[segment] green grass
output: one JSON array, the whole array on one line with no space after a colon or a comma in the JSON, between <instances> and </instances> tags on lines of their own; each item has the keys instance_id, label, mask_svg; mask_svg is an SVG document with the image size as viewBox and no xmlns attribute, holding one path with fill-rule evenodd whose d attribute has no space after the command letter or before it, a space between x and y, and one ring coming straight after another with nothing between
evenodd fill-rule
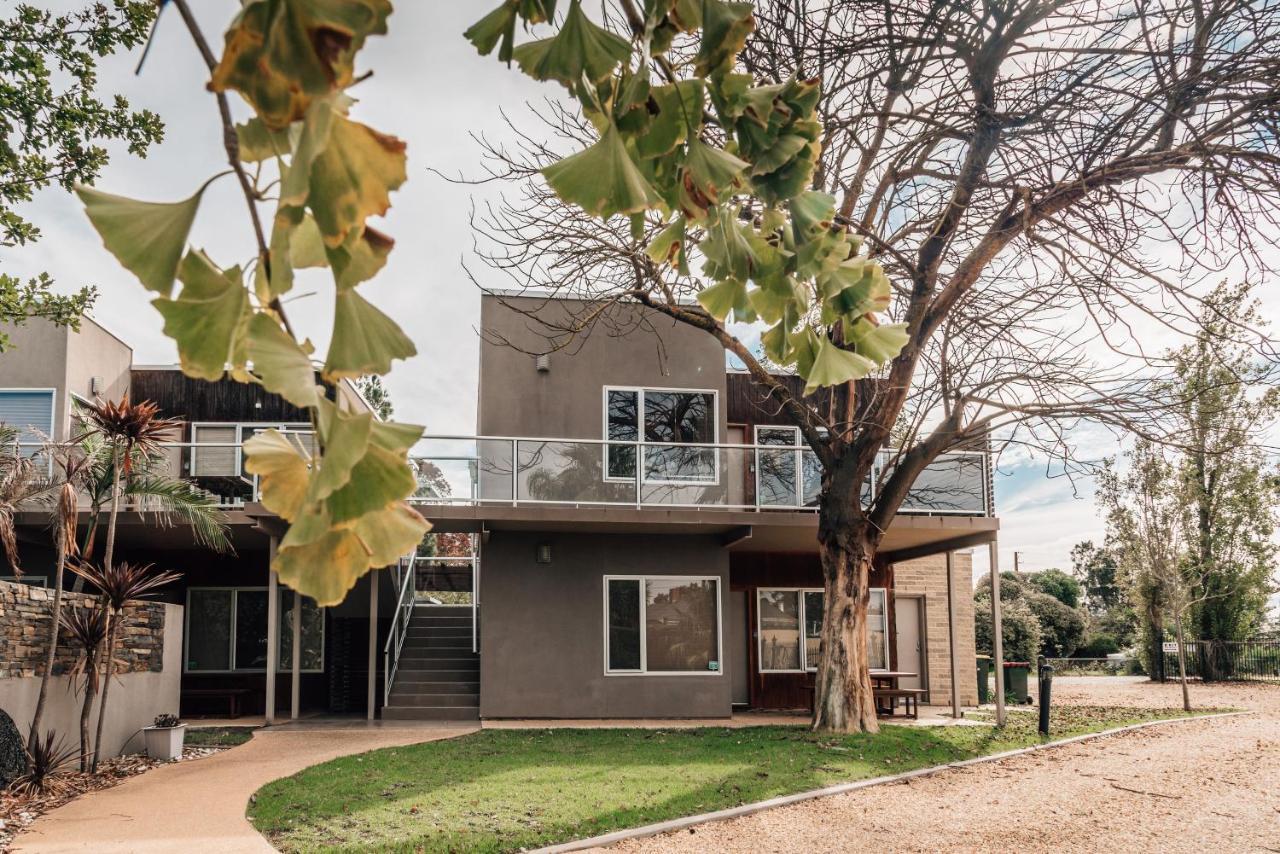
<instances>
[{"instance_id":1,"label":"green grass","mask_svg":"<svg viewBox=\"0 0 1280 854\"><path fill-rule=\"evenodd\" d=\"M697 729L487 730L450 740L381 750L324 763L260 788L249 810L249 819L282 851L514 851L723 808L838 783L890 774L1039 743L1035 712L1012 711L1006 728L883 726L878 736L816 736L802 727L701 728ZM1159 718L1179 716L1181 711L1066 706L1054 711L1053 739Z\"/></svg>"},{"instance_id":2,"label":"green grass","mask_svg":"<svg viewBox=\"0 0 1280 854\"><path fill-rule=\"evenodd\" d=\"M256 727L194 727L188 726L185 736L185 745L195 747L230 747L245 743L250 739Z\"/></svg>"}]
</instances>

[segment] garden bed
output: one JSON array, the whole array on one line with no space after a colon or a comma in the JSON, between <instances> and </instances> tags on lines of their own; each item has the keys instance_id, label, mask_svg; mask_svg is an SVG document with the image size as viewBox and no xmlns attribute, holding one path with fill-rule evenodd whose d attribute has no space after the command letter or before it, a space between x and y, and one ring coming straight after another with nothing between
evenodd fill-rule
<instances>
[{"instance_id":1,"label":"garden bed","mask_svg":"<svg viewBox=\"0 0 1280 854\"><path fill-rule=\"evenodd\" d=\"M986 755L1040 742L1034 712L1011 712L1006 728L884 726L877 736L818 736L801 727L485 730L461 738L382 750L327 762L261 788L249 809L250 820L283 851L510 851L570 840L803 791ZM1054 739L1183 714L1172 710L1075 706L1054 710Z\"/></svg>"}]
</instances>

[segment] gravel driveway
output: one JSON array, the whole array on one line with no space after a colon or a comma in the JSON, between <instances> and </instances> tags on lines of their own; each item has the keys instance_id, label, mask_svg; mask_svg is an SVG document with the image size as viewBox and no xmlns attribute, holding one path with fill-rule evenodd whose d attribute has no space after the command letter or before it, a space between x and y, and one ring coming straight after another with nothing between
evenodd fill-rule
<instances>
[{"instance_id":1,"label":"gravel driveway","mask_svg":"<svg viewBox=\"0 0 1280 854\"><path fill-rule=\"evenodd\" d=\"M1172 724L939 774L933 777L823 799L617 846L626 851L840 852L854 850L904 851L1129 852L1280 852L1280 685L1192 686L1192 705L1245 708L1256 712L1247 716ZM1082 677L1055 681L1055 702L1179 708L1181 702L1178 685L1152 685L1140 680Z\"/></svg>"}]
</instances>

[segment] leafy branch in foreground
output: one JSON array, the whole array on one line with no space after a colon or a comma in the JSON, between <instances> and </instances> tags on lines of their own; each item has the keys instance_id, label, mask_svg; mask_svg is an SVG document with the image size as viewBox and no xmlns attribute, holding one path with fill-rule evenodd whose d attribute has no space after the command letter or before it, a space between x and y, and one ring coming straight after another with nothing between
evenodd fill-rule
<instances>
[{"instance_id":1,"label":"leafy branch in foreground","mask_svg":"<svg viewBox=\"0 0 1280 854\"><path fill-rule=\"evenodd\" d=\"M375 420L371 413L352 410L335 390L336 383L388 372L393 361L415 355L415 347L396 323L364 298L357 287L382 269L395 242L366 222L390 208L390 194L406 180L404 143L350 118L354 100L344 91L356 81L355 58L369 36L385 34L391 4L385 0L351 0L341 3L270 0L247 1L227 30L222 57L214 57L185 0L173 2L210 70L210 83L224 128L230 171L205 179L187 198L173 202L144 202L81 186L78 192L107 249L150 290L187 375L213 381L228 373L238 381L256 383L310 412L317 439L314 456L278 431L266 431L245 443L246 470L259 476L263 506L290 523L273 564L285 584L325 605L337 603L364 572L390 564L415 547L429 526L405 501L417 486L406 457L423 428ZM213 181L233 172L244 193L256 250L249 264L224 266L187 244L206 187ZM300 268L329 267L335 283L334 322L318 379L310 340L297 340L282 304ZM234 125L226 92L237 91L255 112L247 121ZM268 235L257 207L272 198L276 203Z\"/></svg>"}]
</instances>

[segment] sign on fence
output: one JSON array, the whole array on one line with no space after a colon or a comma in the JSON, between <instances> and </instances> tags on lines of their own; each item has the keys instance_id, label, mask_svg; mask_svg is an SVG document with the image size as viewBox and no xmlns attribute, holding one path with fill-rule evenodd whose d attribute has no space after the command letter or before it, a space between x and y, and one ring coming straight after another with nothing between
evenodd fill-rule
<instances>
[{"instance_id":1,"label":"sign on fence","mask_svg":"<svg viewBox=\"0 0 1280 854\"><path fill-rule=\"evenodd\" d=\"M1178 654L1178 644L1175 642L1162 642L1162 651L1166 653Z\"/></svg>"}]
</instances>

